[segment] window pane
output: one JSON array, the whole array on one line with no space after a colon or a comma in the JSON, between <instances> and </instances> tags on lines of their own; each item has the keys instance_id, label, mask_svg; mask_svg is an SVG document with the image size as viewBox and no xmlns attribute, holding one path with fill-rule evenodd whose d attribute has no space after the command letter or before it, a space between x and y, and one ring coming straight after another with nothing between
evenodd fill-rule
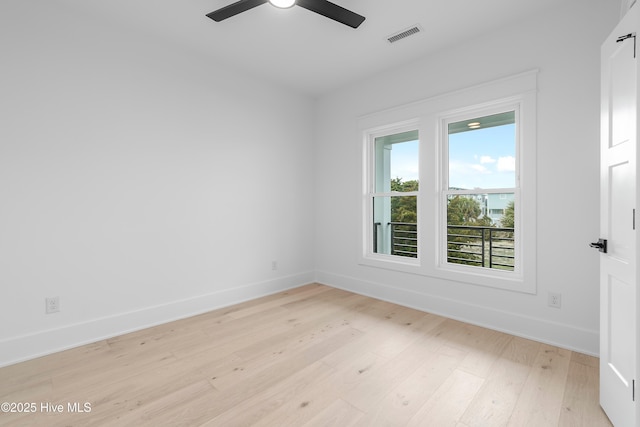
<instances>
[{"instance_id":1,"label":"window pane","mask_svg":"<svg viewBox=\"0 0 640 427\"><path fill-rule=\"evenodd\" d=\"M417 234L417 197L414 196L373 197L374 224L373 222L373 252L382 254L393 255L416 258L418 253Z\"/></svg>"},{"instance_id":2,"label":"window pane","mask_svg":"<svg viewBox=\"0 0 640 427\"><path fill-rule=\"evenodd\" d=\"M449 181L449 189L502 188L514 188L516 184L516 136L515 111L508 112L451 123L448 125Z\"/></svg>"},{"instance_id":3,"label":"window pane","mask_svg":"<svg viewBox=\"0 0 640 427\"><path fill-rule=\"evenodd\" d=\"M387 192L396 191L400 192L417 191L418 187L419 172L418 165L418 130L406 132L375 138L375 192Z\"/></svg>"},{"instance_id":4,"label":"window pane","mask_svg":"<svg viewBox=\"0 0 640 427\"><path fill-rule=\"evenodd\" d=\"M447 261L452 263L514 271L515 249L514 216L514 193L490 194L477 193L470 195L447 195Z\"/></svg>"}]
</instances>

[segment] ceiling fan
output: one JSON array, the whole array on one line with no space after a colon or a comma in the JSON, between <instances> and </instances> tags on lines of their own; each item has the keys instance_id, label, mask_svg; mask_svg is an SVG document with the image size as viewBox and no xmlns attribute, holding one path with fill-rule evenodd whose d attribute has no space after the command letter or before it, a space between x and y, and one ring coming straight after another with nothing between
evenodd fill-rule
<instances>
[{"instance_id":1,"label":"ceiling fan","mask_svg":"<svg viewBox=\"0 0 640 427\"><path fill-rule=\"evenodd\" d=\"M297 5L304 8L356 29L365 19L365 17L326 0L241 0L205 15L217 22L221 21L256 7L265 3L270 3L279 8L288 8Z\"/></svg>"}]
</instances>

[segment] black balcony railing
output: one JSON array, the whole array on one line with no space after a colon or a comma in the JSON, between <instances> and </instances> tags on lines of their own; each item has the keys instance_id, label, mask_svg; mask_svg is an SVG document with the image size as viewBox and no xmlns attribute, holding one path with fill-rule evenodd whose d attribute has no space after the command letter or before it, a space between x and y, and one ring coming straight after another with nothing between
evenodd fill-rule
<instances>
[{"instance_id":1,"label":"black balcony railing","mask_svg":"<svg viewBox=\"0 0 640 427\"><path fill-rule=\"evenodd\" d=\"M448 225L447 230L447 261L453 263L508 270L514 270L515 252L514 228L503 228L476 226L468 226Z\"/></svg>"},{"instance_id":2,"label":"black balcony railing","mask_svg":"<svg viewBox=\"0 0 640 427\"><path fill-rule=\"evenodd\" d=\"M447 230L447 261L452 263L507 270L513 270L515 258L515 241L513 228L503 228L475 226L448 225ZM418 249L417 230L417 223L390 222L390 237L391 255L417 258ZM378 252L378 236L381 223L374 223L374 252Z\"/></svg>"},{"instance_id":3,"label":"black balcony railing","mask_svg":"<svg viewBox=\"0 0 640 427\"><path fill-rule=\"evenodd\" d=\"M400 256L411 257L416 258L418 249L417 232L417 224L413 223L395 222L390 222L386 224L389 226L390 238L390 254ZM379 247L378 247L381 223L379 222L375 222L373 232L373 249L374 253L379 253ZM382 252L384 252L384 253L388 252L388 248Z\"/></svg>"},{"instance_id":4,"label":"black balcony railing","mask_svg":"<svg viewBox=\"0 0 640 427\"><path fill-rule=\"evenodd\" d=\"M391 254L401 256L417 258L418 247L417 230L417 224L413 223L395 222L390 222L391 240Z\"/></svg>"}]
</instances>

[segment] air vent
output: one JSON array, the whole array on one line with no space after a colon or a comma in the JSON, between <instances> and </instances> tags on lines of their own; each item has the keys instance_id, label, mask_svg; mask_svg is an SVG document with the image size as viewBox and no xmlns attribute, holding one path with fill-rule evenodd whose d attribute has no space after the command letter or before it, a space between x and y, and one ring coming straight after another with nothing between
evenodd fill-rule
<instances>
[{"instance_id":1,"label":"air vent","mask_svg":"<svg viewBox=\"0 0 640 427\"><path fill-rule=\"evenodd\" d=\"M422 31L422 29L419 24L418 26L417 24L409 28L393 34L388 37L387 38L387 39L389 43L393 43L413 35L418 33Z\"/></svg>"}]
</instances>

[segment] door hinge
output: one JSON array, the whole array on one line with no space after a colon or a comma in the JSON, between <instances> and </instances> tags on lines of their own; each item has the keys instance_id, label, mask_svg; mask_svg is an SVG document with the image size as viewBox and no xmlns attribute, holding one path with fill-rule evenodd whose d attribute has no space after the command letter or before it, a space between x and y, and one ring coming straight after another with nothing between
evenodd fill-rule
<instances>
[{"instance_id":1,"label":"door hinge","mask_svg":"<svg viewBox=\"0 0 640 427\"><path fill-rule=\"evenodd\" d=\"M632 215L632 219L633 229L634 231L636 228L636 209L633 209Z\"/></svg>"},{"instance_id":2,"label":"door hinge","mask_svg":"<svg viewBox=\"0 0 640 427\"><path fill-rule=\"evenodd\" d=\"M622 42L630 38L633 38L634 42L634 58L636 58L636 33L634 32L635 33L631 33L618 37L616 41L618 43Z\"/></svg>"},{"instance_id":3,"label":"door hinge","mask_svg":"<svg viewBox=\"0 0 640 427\"><path fill-rule=\"evenodd\" d=\"M632 381L632 401L636 402L635 401L635 381L636 383L635 379L633 380Z\"/></svg>"}]
</instances>

